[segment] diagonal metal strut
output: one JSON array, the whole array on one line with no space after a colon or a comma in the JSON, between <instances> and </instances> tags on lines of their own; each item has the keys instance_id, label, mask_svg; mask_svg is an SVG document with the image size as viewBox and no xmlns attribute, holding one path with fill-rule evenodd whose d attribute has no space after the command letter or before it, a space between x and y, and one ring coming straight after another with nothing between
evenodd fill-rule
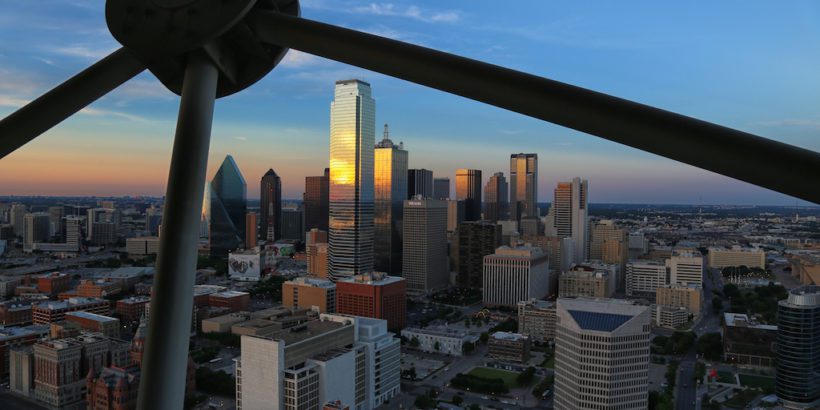
<instances>
[{"instance_id":1,"label":"diagonal metal strut","mask_svg":"<svg viewBox=\"0 0 820 410\"><path fill-rule=\"evenodd\" d=\"M806 200L820 204L820 191L817 187L816 177L820 171L820 153L634 102L537 76L419 46L305 19L267 11L254 11L248 17L249 25L263 41L350 64L462 96L587 133Z\"/></svg>"}]
</instances>

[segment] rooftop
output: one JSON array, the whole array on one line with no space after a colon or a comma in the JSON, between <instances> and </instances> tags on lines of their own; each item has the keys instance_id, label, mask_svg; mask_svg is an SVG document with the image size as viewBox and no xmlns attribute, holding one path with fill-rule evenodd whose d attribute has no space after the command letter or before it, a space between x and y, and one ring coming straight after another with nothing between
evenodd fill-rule
<instances>
[{"instance_id":1,"label":"rooftop","mask_svg":"<svg viewBox=\"0 0 820 410\"><path fill-rule=\"evenodd\" d=\"M30 335L37 334L48 334L49 330L49 325L30 325L32 326L20 327L10 327L6 328L0 327L0 341L8 340L23 337Z\"/></svg>"},{"instance_id":2,"label":"rooftop","mask_svg":"<svg viewBox=\"0 0 820 410\"><path fill-rule=\"evenodd\" d=\"M749 318L747 314L731 313L724 313L724 318L726 326L735 327L743 327L760 329L767 330L771 330L776 331L778 326L760 324L753 319Z\"/></svg>"},{"instance_id":3,"label":"rooftop","mask_svg":"<svg viewBox=\"0 0 820 410\"><path fill-rule=\"evenodd\" d=\"M375 272L368 274L356 275L351 277L338 279L337 283L343 282L348 283L367 284L369 285L382 286L399 282L404 281L404 278L396 276L390 276L382 272Z\"/></svg>"},{"instance_id":4,"label":"rooftop","mask_svg":"<svg viewBox=\"0 0 820 410\"><path fill-rule=\"evenodd\" d=\"M529 336L517 333L499 331L493 334L492 337L497 340L516 341L525 340L529 338Z\"/></svg>"},{"instance_id":5,"label":"rooftop","mask_svg":"<svg viewBox=\"0 0 820 410\"><path fill-rule=\"evenodd\" d=\"M118 321L118 319L106 316L88 312L82 311L77 311L73 312L67 312L65 316L71 316L78 317L99 322L111 322Z\"/></svg>"},{"instance_id":6,"label":"rooftop","mask_svg":"<svg viewBox=\"0 0 820 410\"><path fill-rule=\"evenodd\" d=\"M237 291L230 290L226 290L226 291L217 292L215 293L211 293L210 296L215 297L230 298L239 297L247 295L250 293Z\"/></svg>"},{"instance_id":7,"label":"rooftop","mask_svg":"<svg viewBox=\"0 0 820 410\"><path fill-rule=\"evenodd\" d=\"M317 278L303 277L299 277L287 282L292 284L304 286L308 286L326 288L335 288L335 283L329 280Z\"/></svg>"},{"instance_id":8,"label":"rooftop","mask_svg":"<svg viewBox=\"0 0 820 410\"><path fill-rule=\"evenodd\" d=\"M60 301L53 301L38 303L34 308L43 309L56 310L60 309L64 309L75 306L80 306L93 304L97 304L101 302L106 302L105 300L96 298L73 297L66 300Z\"/></svg>"}]
</instances>

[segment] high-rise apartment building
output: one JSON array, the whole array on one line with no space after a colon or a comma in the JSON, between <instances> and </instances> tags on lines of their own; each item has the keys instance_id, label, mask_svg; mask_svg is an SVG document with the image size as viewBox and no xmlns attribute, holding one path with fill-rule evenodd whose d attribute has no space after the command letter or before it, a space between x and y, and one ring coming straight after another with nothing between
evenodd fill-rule
<instances>
[{"instance_id":1,"label":"high-rise apartment building","mask_svg":"<svg viewBox=\"0 0 820 410\"><path fill-rule=\"evenodd\" d=\"M671 258L667 259L666 263L669 270L669 284L694 285L702 286L703 280L703 272L704 258L699 254L688 252L676 252Z\"/></svg>"},{"instance_id":2,"label":"high-rise apartment building","mask_svg":"<svg viewBox=\"0 0 820 410\"><path fill-rule=\"evenodd\" d=\"M501 220L507 220L509 216L508 185L503 172L496 172L490 178L485 186L484 195L484 208L483 219L494 222Z\"/></svg>"},{"instance_id":3,"label":"high-rise apartment building","mask_svg":"<svg viewBox=\"0 0 820 410\"><path fill-rule=\"evenodd\" d=\"M328 267L329 278L335 280L373 271L374 221L374 182L375 102L372 98L370 84L359 80L336 81L334 100L331 104L330 139L330 205Z\"/></svg>"},{"instance_id":4,"label":"high-rise apartment building","mask_svg":"<svg viewBox=\"0 0 820 410\"><path fill-rule=\"evenodd\" d=\"M241 247L245 237L245 220L247 212L246 197L246 182L232 156L227 155L211 182L206 184L205 195L203 202L203 220L207 227L207 235L209 239L210 253L211 257L227 258L229 252Z\"/></svg>"},{"instance_id":5,"label":"high-rise apartment building","mask_svg":"<svg viewBox=\"0 0 820 410\"><path fill-rule=\"evenodd\" d=\"M555 385L554 406L556 410L593 409L646 409L648 405L648 378L650 350L650 310L645 306L638 306L622 300L558 299L555 347Z\"/></svg>"},{"instance_id":6,"label":"high-rise apartment building","mask_svg":"<svg viewBox=\"0 0 820 410\"><path fill-rule=\"evenodd\" d=\"M307 232L313 228L328 231L329 211L329 168L325 168L323 176L309 176L305 178L305 190L303 199L303 203L305 215L305 228Z\"/></svg>"},{"instance_id":7,"label":"high-rise apartment building","mask_svg":"<svg viewBox=\"0 0 820 410\"><path fill-rule=\"evenodd\" d=\"M447 205L446 201L429 199L412 199L404 201L403 258L402 276L406 281L408 294L421 295L447 287L449 283L449 274L447 254Z\"/></svg>"},{"instance_id":8,"label":"high-rise apartment building","mask_svg":"<svg viewBox=\"0 0 820 410\"><path fill-rule=\"evenodd\" d=\"M439 178L434 178L433 183L433 198L441 200L450 200L450 179L447 177L441 177Z\"/></svg>"},{"instance_id":9,"label":"high-rise apartment building","mask_svg":"<svg viewBox=\"0 0 820 410\"><path fill-rule=\"evenodd\" d=\"M657 288L668 284L667 277L667 269L666 265L663 261L645 260L634 260L626 264L626 295L630 297L643 298L654 300Z\"/></svg>"},{"instance_id":10,"label":"high-rise apartment building","mask_svg":"<svg viewBox=\"0 0 820 410\"><path fill-rule=\"evenodd\" d=\"M577 177L569 182L559 182L554 191L554 199L548 217L547 225L554 228L554 234L560 238L572 238L572 262L582 262L588 259L587 245L588 221L587 201L588 195L588 182Z\"/></svg>"},{"instance_id":11,"label":"high-rise apartment building","mask_svg":"<svg viewBox=\"0 0 820 410\"><path fill-rule=\"evenodd\" d=\"M282 206L281 179L271 167L262 177L260 183L260 196L261 234L268 242L272 242L281 238L281 220Z\"/></svg>"},{"instance_id":12,"label":"high-rise apartment building","mask_svg":"<svg viewBox=\"0 0 820 410\"><path fill-rule=\"evenodd\" d=\"M387 320L389 330L399 330L404 327L406 316L406 282L404 278L392 276L377 272L340 279L336 283L336 312L340 314L346 314Z\"/></svg>"},{"instance_id":13,"label":"high-rise apartment building","mask_svg":"<svg viewBox=\"0 0 820 410\"><path fill-rule=\"evenodd\" d=\"M520 301L532 299L541 299L547 297L549 293L550 272L546 255L538 247L527 247L511 248L504 246L497 248L496 253L484 257L483 266L483 301L484 305L507 306L516 306Z\"/></svg>"},{"instance_id":14,"label":"high-rise apartment building","mask_svg":"<svg viewBox=\"0 0 820 410\"><path fill-rule=\"evenodd\" d=\"M790 291L787 299L779 301L777 331L776 392L778 397L787 409L815 409L820 407L820 378L816 375L820 374L820 286L804 286Z\"/></svg>"},{"instance_id":15,"label":"high-rise apartment building","mask_svg":"<svg viewBox=\"0 0 820 410\"><path fill-rule=\"evenodd\" d=\"M423 169L408 169L407 176L407 195L406 199L412 199L417 197L426 198L433 198L433 173L431 170Z\"/></svg>"},{"instance_id":16,"label":"high-rise apartment building","mask_svg":"<svg viewBox=\"0 0 820 410\"><path fill-rule=\"evenodd\" d=\"M476 221L481 219L482 203L482 174L481 170L469 169L458 169L456 172L456 199L465 201L465 221Z\"/></svg>"},{"instance_id":17,"label":"high-rise apartment building","mask_svg":"<svg viewBox=\"0 0 820 410\"><path fill-rule=\"evenodd\" d=\"M510 191L511 219L519 220L523 218L535 218L539 217L537 206L538 188L538 159L537 154L531 153L527 154L523 153L511 154L510 161Z\"/></svg>"},{"instance_id":18,"label":"high-rise apartment building","mask_svg":"<svg viewBox=\"0 0 820 410\"><path fill-rule=\"evenodd\" d=\"M482 289L484 256L493 254L501 244L501 226L495 223L484 221L473 221L460 224L458 228L457 273L458 287Z\"/></svg>"},{"instance_id":19,"label":"high-rise apartment building","mask_svg":"<svg viewBox=\"0 0 820 410\"><path fill-rule=\"evenodd\" d=\"M395 275L400 275L402 267L402 228L403 202L408 196L408 152L403 149L403 144L394 144L389 136L387 123L385 125L383 139L376 145L374 155L374 233L375 237L374 248L374 268L378 271L383 271Z\"/></svg>"},{"instance_id":20,"label":"high-rise apartment building","mask_svg":"<svg viewBox=\"0 0 820 410\"><path fill-rule=\"evenodd\" d=\"M34 243L47 241L51 235L51 227L49 214L44 212L38 212L25 214L24 219L25 228L24 237L24 245L30 248Z\"/></svg>"}]
</instances>

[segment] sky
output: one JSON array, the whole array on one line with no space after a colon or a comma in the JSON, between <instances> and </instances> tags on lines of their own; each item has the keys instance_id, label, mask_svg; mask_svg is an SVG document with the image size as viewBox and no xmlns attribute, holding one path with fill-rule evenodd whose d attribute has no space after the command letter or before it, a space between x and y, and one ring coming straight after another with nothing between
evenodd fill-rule
<instances>
[{"instance_id":1,"label":"sky","mask_svg":"<svg viewBox=\"0 0 820 410\"><path fill-rule=\"evenodd\" d=\"M820 26L820 3L814 0L781 2L744 0L669 2L646 1L520 1L505 3L482 1L405 1L302 0L303 17L426 46L607 93L820 152ZM259 178L271 167L282 177L284 198L301 198L305 176L320 175L328 163L329 109L335 80L359 78L371 83L377 109L377 142L383 125L389 123L391 139L404 142L412 168L433 169L435 177L453 176L457 168L482 169L486 181L493 172L509 173L509 153L534 152L539 155L539 201L551 201L554 184L578 176L589 180L589 201L600 203L650 203L803 205L807 202L575 131L383 75L291 50L282 63L263 79L242 92L217 100L209 161L209 180L227 153L234 157L249 184L248 197L259 198ZM146 72L0 161L0 195L164 195L179 99ZM120 47L107 30L102 0L5 0L0 3L0 118Z\"/></svg>"}]
</instances>

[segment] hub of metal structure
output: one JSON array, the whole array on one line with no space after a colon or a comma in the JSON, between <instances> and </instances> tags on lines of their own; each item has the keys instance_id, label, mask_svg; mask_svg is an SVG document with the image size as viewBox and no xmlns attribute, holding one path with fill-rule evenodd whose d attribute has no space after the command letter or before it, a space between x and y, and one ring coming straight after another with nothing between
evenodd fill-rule
<instances>
[{"instance_id":1,"label":"hub of metal structure","mask_svg":"<svg viewBox=\"0 0 820 410\"><path fill-rule=\"evenodd\" d=\"M245 22L245 17L253 10L273 11L293 16L300 16L299 0L107 0L105 13L107 24L112 35L156 76L168 89L176 94L181 95L187 54L202 48L219 71L217 98L229 95L245 89L263 77L275 67L287 52L288 48L262 43Z\"/></svg>"}]
</instances>

